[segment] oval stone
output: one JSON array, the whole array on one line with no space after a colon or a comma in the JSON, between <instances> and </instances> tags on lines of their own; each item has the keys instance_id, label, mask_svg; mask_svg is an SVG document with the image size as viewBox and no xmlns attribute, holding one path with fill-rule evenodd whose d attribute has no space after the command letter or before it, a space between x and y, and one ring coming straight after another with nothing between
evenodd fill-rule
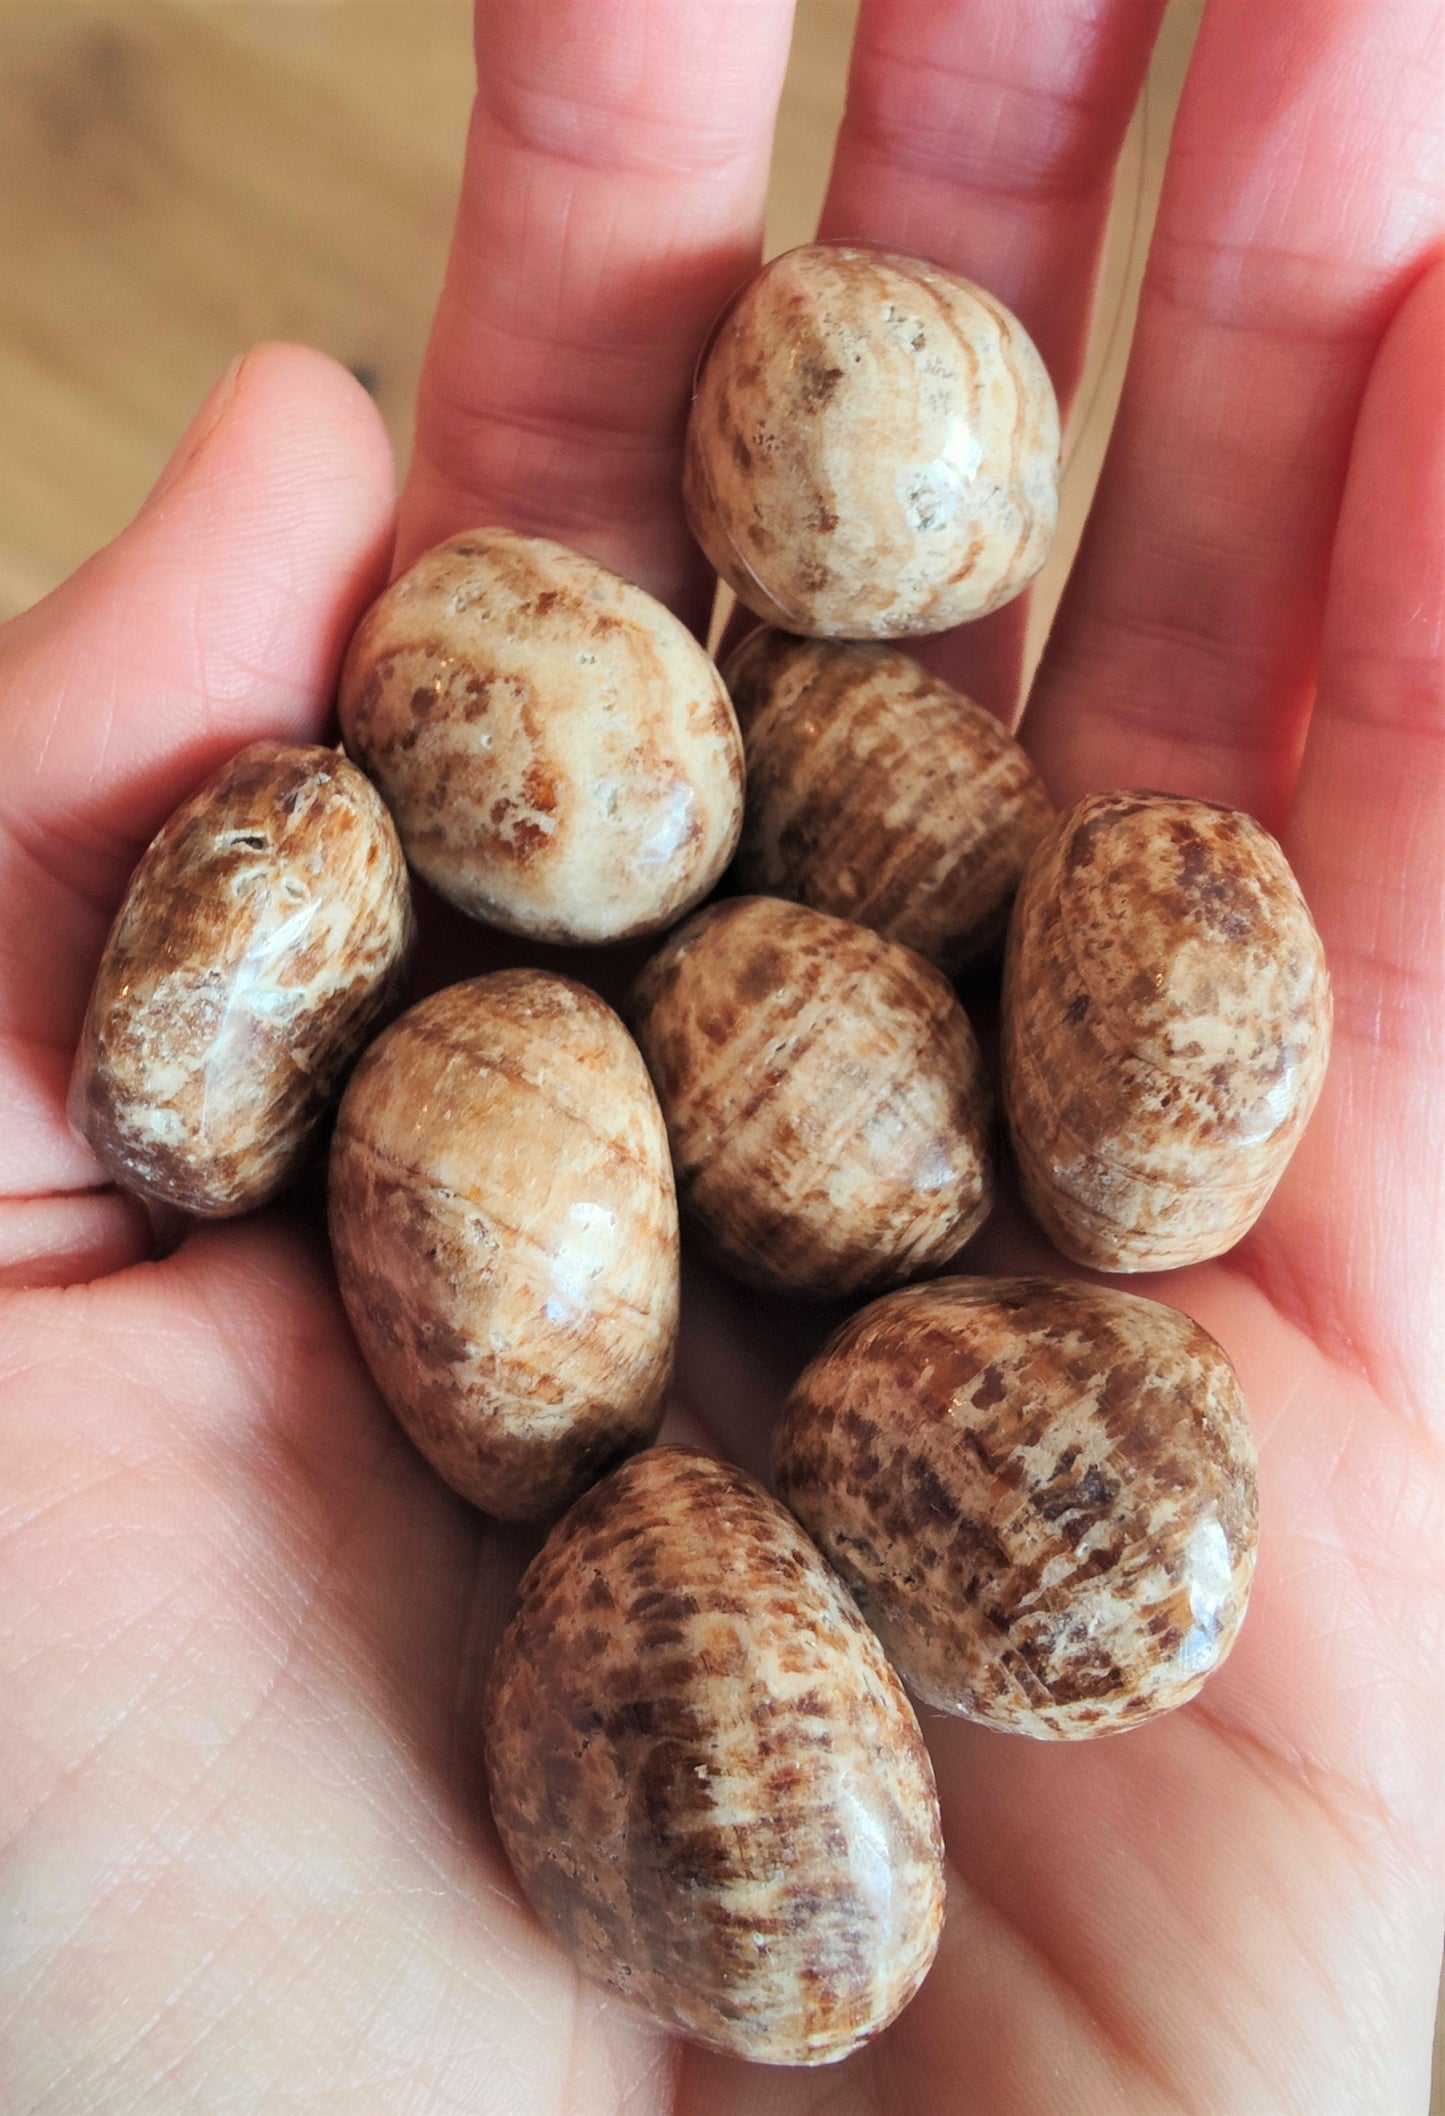
<instances>
[{"instance_id":1,"label":"oval stone","mask_svg":"<svg viewBox=\"0 0 1445 2116\"><path fill-rule=\"evenodd\" d=\"M1228 1654L1243 1614L1254 1562L1257 1509L1254 1451L1238 1381L1220 1345L1182 1312L1114 1289L1037 1279L955 1278L890 1294L849 1319L797 1381L774 1440L777 1488L849 1586L914 1695L951 1713L1040 1738L1078 1738L1121 1731L1185 1702Z\"/></svg>"},{"instance_id":2,"label":"oval stone","mask_svg":"<svg viewBox=\"0 0 1445 2116\"><path fill-rule=\"evenodd\" d=\"M488 1772L494 1818L520 1884L544 1924L580 1968L666 2027L720 2051L776 2065L831 2064L879 2032L912 1997L934 1958L944 1906L942 1849L932 1769L911 1709L873 1634L796 1523L743 1472L690 1449L664 1448L638 1455L577 1502L530 1567L491 1670L486 1708Z\"/></svg>"},{"instance_id":3,"label":"oval stone","mask_svg":"<svg viewBox=\"0 0 1445 2116\"><path fill-rule=\"evenodd\" d=\"M594 561L548 540L489 527L456 536L421 557L383 592L356 632L343 673L338 706L347 745L386 795L413 868L465 913L508 931L554 942L611 942L673 923L709 891L730 859L742 817L743 764L740 736L718 670L685 626L652 597Z\"/></svg>"},{"instance_id":4,"label":"oval stone","mask_svg":"<svg viewBox=\"0 0 1445 2116\"><path fill-rule=\"evenodd\" d=\"M641 1057L615 1013L582 985L544 971L505 970L439 991L402 1016L365 1054L340 1105L330 1159L330 1229L340 1288L360 1347L384 1396L423 1454L472 1503L506 1519L539 1518L558 1511L621 1456L654 1437L673 1355L679 1300L677 1211L662 1119Z\"/></svg>"},{"instance_id":5,"label":"oval stone","mask_svg":"<svg viewBox=\"0 0 1445 2116\"><path fill-rule=\"evenodd\" d=\"M414 935L409 886L397 834L373 786L353 764L331 749L261 740L243 749L176 810L141 857L106 942L84 1022L70 1087L69 1119L121 1187L203 1217L225 1217L254 1209L272 1197L302 1166L318 1121L358 1048L399 998Z\"/></svg>"}]
</instances>

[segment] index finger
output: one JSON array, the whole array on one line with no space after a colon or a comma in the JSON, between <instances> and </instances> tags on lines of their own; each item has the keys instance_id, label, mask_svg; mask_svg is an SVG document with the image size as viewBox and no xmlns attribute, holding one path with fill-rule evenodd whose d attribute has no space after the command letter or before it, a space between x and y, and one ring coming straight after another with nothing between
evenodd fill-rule
<instances>
[{"instance_id":1,"label":"index finger","mask_svg":"<svg viewBox=\"0 0 1445 2116\"><path fill-rule=\"evenodd\" d=\"M478 85L451 258L421 383L414 459L402 503L398 564L451 532L492 522L559 538L626 574L697 624L705 623L712 579L687 530L680 499L681 445L697 351L718 311L758 262L773 126L791 32L792 0L479 0L476 22Z\"/></svg>"}]
</instances>

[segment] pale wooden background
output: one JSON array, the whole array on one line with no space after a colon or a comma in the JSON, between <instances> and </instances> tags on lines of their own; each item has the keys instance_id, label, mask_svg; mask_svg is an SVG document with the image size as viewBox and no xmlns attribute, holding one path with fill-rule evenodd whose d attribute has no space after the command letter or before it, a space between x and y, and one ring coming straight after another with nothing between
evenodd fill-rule
<instances>
[{"instance_id":1,"label":"pale wooden background","mask_svg":"<svg viewBox=\"0 0 1445 2116\"><path fill-rule=\"evenodd\" d=\"M125 522L144 495L200 398L236 352L260 338L290 337L320 346L354 368L372 387L404 464L419 362L443 263L471 91L470 0L0 0L0 619L36 600ZM1174 0L1123 158L1091 359L1070 429L1063 528L1034 612L1036 647L1072 554L1113 415L1170 124L1202 0ZM807 238L817 214L842 97L856 0L801 0L779 134L768 233L770 251ZM1440 2046L1432 2116L1445 2116Z\"/></svg>"},{"instance_id":2,"label":"pale wooden background","mask_svg":"<svg viewBox=\"0 0 1445 2116\"><path fill-rule=\"evenodd\" d=\"M236 351L263 336L297 337L334 353L371 383L404 462L419 358L442 266L471 90L469 0L0 0L0 529L0 618L43 593L129 518L198 400ZM1134 284L1199 0L1177 0L1124 157L1093 370L1081 393L1055 581L1070 557L1116 399ZM779 136L768 236L770 250L807 238L816 218L841 101L856 0L801 0Z\"/></svg>"}]
</instances>

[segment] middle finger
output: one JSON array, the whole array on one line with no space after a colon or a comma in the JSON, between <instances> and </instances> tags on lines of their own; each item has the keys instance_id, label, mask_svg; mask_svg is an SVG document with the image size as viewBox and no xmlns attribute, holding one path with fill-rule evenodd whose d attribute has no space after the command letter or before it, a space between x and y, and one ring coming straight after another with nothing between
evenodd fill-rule
<instances>
[{"instance_id":1,"label":"middle finger","mask_svg":"<svg viewBox=\"0 0 1445 2116\"><path fill-rule=\"evenodd\" d=\"M1044 0L863 0L846 109L820 232L913 251L978 282L1014 310L1034 337L1065 407L1078 381L1118 158L1163 10L1163 0L1088 0L1066 7ZM926 657L983 703L1010 718L1021 664L1025 610L1023 601L950 637Z\"/></svg>"}]
</instances>

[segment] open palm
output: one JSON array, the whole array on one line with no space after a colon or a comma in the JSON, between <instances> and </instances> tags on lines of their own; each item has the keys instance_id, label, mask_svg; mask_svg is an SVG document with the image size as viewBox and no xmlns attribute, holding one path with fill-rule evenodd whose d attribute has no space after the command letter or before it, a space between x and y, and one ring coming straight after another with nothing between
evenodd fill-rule
<instances>
[{"instance_id":1,"label":"open palm","mask_svg":"<svg viewBox=\"0 0 1445 2116\"><path fill-rule=\"evenodd\" d=\"M323 729L346 632L385 574L393 530L390 459L369 401L319 355L263 349L222 384L135 526L0 643L0 2098L16 2116L326 2111L962 2116L1191 2109L1205 2116L1397 2116L1423 2105L1440 1917L1445 1365L1445 466L1439 417L1445 276L1427 257L1440 232L1441 9L1435 0L1213 0L1182 108L1125 400L1093 523L1032 703L1025 733L1057 795L1124 782L1244 804L1281 832L1324 934L1337 985L1337 1054L1316 1123L1256 1234L1226 1261L1143 1287L1196 1313L1237 1360L1261 1443L1262 1546L1252 1615L1231 1663L1194 1706L1127 1739L1055 1750L928 1716L951 1860L950 1911L937 1968L913 2008L869 2051L820 2075L765 2074L670 2045L572 1975L519 1900L486 1821L477 1716L481 1673L526 1545L456 1501L391 1426L348 1341L315 1225L300 1211L193 1234L165 1260L63 1123L68 1057L105 927L136 853L178 798L246 739ZM698 342L755 255L788 0L497 0L480 11L482 82L452 268L430 355L400 556L459 526L495 519L578 543L700 619L706 586L677 509L680 428ZM1076 376L1111 169L1159 10L1141 0L867 0L824 229L919 250L984 281L1023 314L1066 394ZM681 1411L758 1467L774 1402L818 1326L700 1279L689 1288ZM1018 618L1007 612L944 648L960 683L1007 711L1017 670ZM978 1245L983 1269L1038 1255L1005 1223Z\"/></svg>"}]
</instances>

